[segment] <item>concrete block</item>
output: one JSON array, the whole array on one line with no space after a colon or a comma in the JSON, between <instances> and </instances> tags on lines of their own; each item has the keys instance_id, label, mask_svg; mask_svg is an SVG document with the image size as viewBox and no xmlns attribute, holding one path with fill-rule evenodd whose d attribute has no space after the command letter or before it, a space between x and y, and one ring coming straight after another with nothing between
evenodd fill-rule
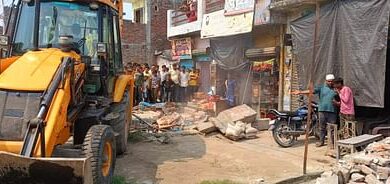
<instances>
[{"instance_id":1,"label":"concrete block","mask_svg":"<svg viewBox=\"0 0 390 184\"><path fill-rule=\"evenodd\" d=\"M363 173L367 175L373 174L376 172L374 170L369 167L365 165L360 165L360 168Z\"/></svg>"},{"instance_id":2,"label":"concrete block","mask_svg":"<svg viewBox=\"0 0 390 184\"><path fill-rule=\"evenodd\" d=\"M202 133L206 134L216 131L217 129L213 123L211 122L207 122L203 123L199 123L197 126L198 131Z\"/></svg>"},{"instance_id":3,"label":"concrete block","mask_svg":"<svg viewBox=\"0 0 390 184\"><path fill-rule=\"evenodd\" d=\"M353 160L353 163L358 164L370 165L372 163L373 159L373 158L365 156L366 155L358 155L354 156L352 160Z\"/></svg>"},{"instance_id":4,"label":"concrete block","mask_svg":"<svg viewBox=\"0 0 390 184\"><path fill-rule=\"evenodd\" d=\"M380 181L372 174L370 174L365 177L365 182L368 184L382 184L384 183Z\"/></svg>"},{"instance_id":5,"label":"concrete block","mask_svg":"<svg viewBox=\"0 0 390 184\"><path fill-rule=\"evenodd\" d=\"M351 181L356 182L364 182L365 178L365 176L361 174L357 173L353 173L351 176Z\"/></svg>"},{"instance_id":6,"label":"concrete block","mask_svg":"<svg viewBox=\"0 0 390 184\"><path fill-rule=\"evenodd\" d=\"M244 105L237 106L226 110L218 114L217 119L221 121L234 122L238 121L242 121L246 123L251 123L255 121L257 113L250 107L244 104Z\"/></svg>"}]
</instances>

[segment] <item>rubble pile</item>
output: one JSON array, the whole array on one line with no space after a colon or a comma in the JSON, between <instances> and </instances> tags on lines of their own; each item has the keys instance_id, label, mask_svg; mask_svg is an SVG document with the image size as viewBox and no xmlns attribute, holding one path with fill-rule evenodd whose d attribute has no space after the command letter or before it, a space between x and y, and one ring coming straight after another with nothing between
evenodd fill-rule
<instances>
[{"instance_id":1,"label":"rubble pile","mask_svg":"<svg viewBox=\"0 0 390 184\"><path fill-rule=\"evenodd\" d=\"M338 165L329 172L324 173L321 177L317 179L317 184L323 184L334 183L335 180L336 183L355 184L359 183L376 184L390 184L390 137L383 140L369 144L365 149L365 150L356 154L346 156Z\"/></svg>"},{"instance_id":2,"label":"rubble pile","mask_svg":"<svg viewBox=\"0 0 390 184\"><path fill-rule=\"evenodd\" d=\"M255 138L257 133L257 129L253 128L252 124L256 119L256 113L253 109L248 106L246 104L234 107L221 112L216 118L212 118L211 120L221 133L230 139L234 140L238 140L244 138Z\"/></svg>"},{"instance_id":3,"label":"rubble pile","mask_svg":"<svg viewBox=\"0 0 390 184\"><path fill-rule=\"evenodd\" d=\"M207 134L218 131L231 140L237 140L245 138L255 138L258 130L252 127L252 123L254 123L256 119L256 113L253 109L246 105L242 105L231 108L218 113L218 117L209 118L209 113L193 103L189 105L181 107L180 104L171 103L167 103L157 108L153 106L146 108L140 108L137 110L133 111L133 114L142 119L142 120L151 124L154 130L153 132L168 131L195 130L202 134Z\"/></svg>"}]
</instances>

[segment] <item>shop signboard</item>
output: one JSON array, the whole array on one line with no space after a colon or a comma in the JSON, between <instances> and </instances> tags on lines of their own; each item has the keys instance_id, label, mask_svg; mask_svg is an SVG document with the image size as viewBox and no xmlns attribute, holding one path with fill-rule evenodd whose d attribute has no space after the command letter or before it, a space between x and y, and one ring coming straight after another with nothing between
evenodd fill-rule
<instances>
[{"instance_id":1,"label":"shop signboard","mask_svg":"<svg viewBox=\"0 0 390 184\"><path fill-rule=\"evenodd\" d=\"M189 37L185 38L183 38L171 40L172 52L172 58L175 60L188 59L192 59L191 49L192 50L191 38Z\"/></svg>"},{"instance_id":2,"label":"shop signboard","mask_svg":"<svg viewBox=\"0 0 390 184\"><path fill-rule=\"evenodd\" d=\"M215 11L211 13L203 15L203 19L201 31L201 39L207 38L229 36L240 34L247 33L252 31L253 19L253 11L241 14L229 16L224 15L225 10Z\"/></svg>"},{"instance_id":3,"label":"shop signboard","mask_svg":"<svg viewBox=\"0 0 390 184\"><path fill-rule=\"evenodd\" d=\"M271 17L269 8L268 8L271 2L271 0L257 0L256 3L255 8L254 25L260 25L267 24L271 22Z\"/></svg>"},{"instance_id":4,"label":"shop signboard","mask_svg":"<svg viewBox=\"0 0 390 184\"><path fill-rule=\"evenodd\" d=\"M254 6L254 0L225 0L225 11L224 15L227 16L240 14L249 12L253 12Z\"/></svg>"}]
</instances>

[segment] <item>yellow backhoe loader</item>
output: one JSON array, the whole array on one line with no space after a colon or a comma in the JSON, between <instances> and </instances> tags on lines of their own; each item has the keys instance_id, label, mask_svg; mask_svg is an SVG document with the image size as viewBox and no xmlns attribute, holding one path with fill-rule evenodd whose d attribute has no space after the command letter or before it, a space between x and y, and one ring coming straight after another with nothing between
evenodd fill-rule
<instances>
[{"instance_id":1,"label":"yellow backhoe loader","mask_svg":"<svg viewBox=\"0 0 390 184\"><path fill-rule=\"evenodd\" d=\"M114 0L19 0L12 9L13 23L7 26L7 35L0 36L1 57L0 62L0 184L25 184L29 183L42 184L111 183L115 166L116 155L124 153L126 149L129 122L131 121L133 82L132 76L126 75L123 68L120 37L122 10L122 2Z\"/></svg>"}]
</instances>

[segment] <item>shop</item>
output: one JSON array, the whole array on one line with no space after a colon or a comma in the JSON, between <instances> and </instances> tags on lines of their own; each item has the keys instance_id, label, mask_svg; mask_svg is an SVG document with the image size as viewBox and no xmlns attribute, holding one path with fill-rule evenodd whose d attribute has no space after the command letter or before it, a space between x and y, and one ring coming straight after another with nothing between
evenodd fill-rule
<instances>
[{"instance_id":1,"label":"shop","mask_svg":"<svg viewBox=\"0 0 390 184\"><path fill-rule=\"evenodd\" d=\"M259 114L259 118L265 118L267 113L271 109L278 109L279 87L279 77L280 73L279 60L280 51L279 47L270 47L266 48L260 48L248 49L246 52L246 56L251 62L252 83L251 104L252 108L256 110Z\"/></svg>"}]
</instances>

